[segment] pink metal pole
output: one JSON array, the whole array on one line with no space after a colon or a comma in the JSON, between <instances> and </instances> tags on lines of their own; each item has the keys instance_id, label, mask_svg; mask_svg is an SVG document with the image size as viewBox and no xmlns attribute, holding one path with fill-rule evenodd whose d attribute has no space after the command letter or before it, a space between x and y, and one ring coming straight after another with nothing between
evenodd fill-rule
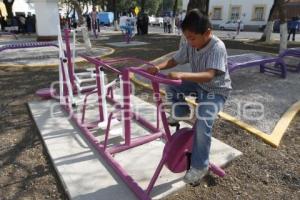
<instances>
[{"instance_id":1,"label":"pink metal pole","mask_svg":"<svg viewBox=\"0 0 300 200\"><path fill-rule=\"evenodd\" d=\"M63 89L63 97L65 101L64 103L67 105L64 105L68 110L72 109L69 107L69 101L72 101L69 98L69 93L67 85L66 76L66 74L64 70L64 66L63 68L65 60L61 58L60 60L62 69L63 83L63 88L59 88L62 89Z\"/></svg>"},{"instance_id":2,"label":"pink metal pole","mask_svg":"<svg viewBox=\"0 0 300 200\"><path fill-rule=\"evenodd\" d=\"M163 132L158 132L150 135L142 136L141 136L137 138L131 139L130 144L130 145L123 144L119 145L116 145L110 148L109 149L108 151L112 154L118 153L129 149L135 147L139 146L146 143L150 142L159 138L163 135Z\"/></svg>"},{"instance_id":3,"label":"pink metal pole","mask_svg":"<svg viewBox=\"0 0 300 200\"><path fill-rule=\"evenodd\" d=\"M125 69L122 74L123 88L123 107L122 109L124 114L123 117L124 124L125 138L125 143L126 145L130 145L131 135L131 120L130 101L130 86L129 71Z\"/></svg>"},{"instance_id":4,"label":"pink metal pole","mask_svg":"<svg viewBox=\"0 0 300 200\"><path fill-rule=\"evenodd\" d=\"M118 162L114 160L114 159L110 153L106 151L104 151L103 145L101 145L89 130L85 127L80 124L80 120L78 119L74 113L71 113L71 118L76 124L80 129L83 134L85 135L87 139L92 145L113 169L118 175L127 185L137 197L138 199L145 200L151 200L151 199L148 195L132 178L122 167ZM67 109L66 112L68 112L69 113Z\"/></svg>"},{"instance_id":5,"label":"pink metal pole","mask_svg":"<svg viewBox=\"0 0 300 200\"><path fill-rule=\"evenodd\" d=\"M65 37L66 51L66 55L68 62L68 68L69 72L70 80L72 87L73 91L74 90L76 89L74 81L75 77L74 76L74 67L72 63L72 56L71 52L70 41L69 37L70 35L70 31L69 29L65 29L64 31Z\"/></svg>"},{"instance_id":6,"label":"pink metal pole","mask_svg":"<svg viewBox=\"0 0 300 200\"><path fill-rule=\"evenodd\" d=\"M159 89L159 84L156 82L152 81L152 83L154 94L156 94L160 96L157 96L156 98L157 108L161 116L163 125L165 132L165 136L168 138L166 138L169 142L171 139L171 134L168 123L167 124L167 119L166 115L164 111L161 110L164 108L161 108L162 102L162 98L161 100Z\"/></svg>"},{"instance_id":7,"label":"pink metal pole","mask_svg":"<svg viewBox=\"0 0 300 200\"><path fill-rule=\"evenodd\" d=\"M166 157L164 153L162 157L162 158L157 168L156 169L154 174L146 190L146 193L149 195L152 190L157 179L165 163L166 159Z\"/></svg>"},{"instance_id":8,"label":"pink metal pole","mask_svg":"<svg viewBox=\"0 0 300 200\"><path fill-rule=\"evenodd\" d=\"M105 135L104 144L103 143L104 147L104 150L106 150L108 140L109 136L110 126L111 126L111 122L114 112L111 112L108 118L108 122L107 127L105 131Z\"/></svg>"},{"instance_id":9,"label":"pink metal pole","mask_svg":"<svg viewBox=\"0 0 300 200\"><path fill-rule=\"evenodd\" d=\"M82 116L81 123L84 124L85 115L87 102L87 98L92 94L97 93L97 91L93 91L89 92L89 93L85 95L84 102L82 110Z\"/></svg>"},{"instance_id":10,"label":"pink metal pole","mask_svg":"<svg viewBox=\"0 0 300 200\"><path fill-rule=\"evenodd\" d=\"M132 118L133 119L135 119L138 123L143 125L144 127L148 129L152 132L156 132L160 130L158 129L154 126L153 125L153 124L140 115L139 115L136 113L131 112ZM113 104L118 104L118 102L113 99L109 97L107 97L108 101Z\"/></svg>"},{"instance_id":11,"label":"pink metal pole","mask_svg":"<svg viewBox=\"0 0 300 200\"><path fill-rule=\"evenodd\" d=\"M103 108L102 99L101 87L105 87L106 86L101 86L100 79L100 70L101 70L99 65L95 65L96 71L96 83L97 87L98 99L98 104L99 116L99 120L102 121L104 120Z\"/></svg>"},{"instance_id":12,"label":"pink metal pole","mask_svg":"<svg viewBox=\"0 0 300 200\"><path fill-rule=\"evenodd\" d=\"M211 163L209 163L209 170L210 170L214 173L220 177L224 177L226 173L225 172L223 169Z\"/></svg>"}]
</instances>

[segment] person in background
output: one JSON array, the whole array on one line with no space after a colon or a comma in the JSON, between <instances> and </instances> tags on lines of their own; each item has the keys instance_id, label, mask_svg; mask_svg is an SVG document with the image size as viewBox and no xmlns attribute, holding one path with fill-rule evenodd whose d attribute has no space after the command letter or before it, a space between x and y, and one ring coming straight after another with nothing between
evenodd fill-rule
<instances>
[{"instance_id":1,"label":"person in background","mask_svg":"<svg viewBox=\"0 0 300 200\"><path fill-rule=\"evenodd\" d=\"M167 20L167 25L168 33L171 33L171 18L168 16L167 15L166 22Z\"/></svg>"},{"instance_id":2,"label":"person in background","mask_svg":"<svg viewBox=\"0 0 300 200\"><path fill-rule=\"evenodd\" d=\"M26 24L26 19L24 15L20 15L19 18L19 31L24 34L26 33L26 27L25 22Z\"/></svg>"},{"instance_id":3,"label":"person in background","mask_svg":"<svg viewBox=\"0 0 300 200\"><path fill-rule=\"evenodd\" d=\"M163 18L163 22L164 32L165 33L169 32L166 30L168 30L167 25L167 16L166 14Z\"/></svg>"},{"instance_id":4,"label":"person in background","mask_svg":"<svg viewBox=\"0 0 300 200\"><path fill-rule=\"evenodd\" d=\"M295 41L295 39L296 31L300 28L299 26L300 22L298 21L298 17L293 17L292 20L289 31L288 39L287 40L289 41L291 34L292 36L292 40Z\"/></svg>"},{"instance_id":5,"label":"person in background","mask_svg":"<svg viewBox=\"0 0 300 200\"><path fill-rule=\"evenodd\" d=\"M29 34L33 33L33 22L31 14L32 13L28 13L28 14L25 21L26 28L26 32Z\"/></svg>"},{"instance_id":6,"label":"person in background","mask_svg":"<svg viewBox=\"0 0 300 200\"><path fill-rule=\"evenodd\" d=\"M90 15L91 15L91 27L93 31L95 36L97 36L96 31L98 28L98 22L97 17L98 13L95 6L93 6L92 11Z\"/></svg>"},{"instance_id":7,"label":"person in background","mask_svg":"<svg viewBox=\"0 0 300 200\"><path fill-rule=\"evenodd\" d=\"M85 15L87 26L89 32L91 29L91 19L89 15Z\"/></svg>"}]
</instances>

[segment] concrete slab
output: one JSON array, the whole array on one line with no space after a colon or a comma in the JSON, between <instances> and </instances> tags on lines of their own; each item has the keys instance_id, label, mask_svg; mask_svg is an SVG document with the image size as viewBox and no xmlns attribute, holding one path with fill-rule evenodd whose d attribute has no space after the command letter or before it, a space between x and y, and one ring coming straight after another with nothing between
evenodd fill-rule
<instances>
[{"instance_id":1,"label":"concrete slab","mask_svg":"<svg viewBox=\"0 0 300 200\"><path fill-rule=\"evenodd\" d=\"M120 42L106 43L108 45L116 47L124 47L135 46L139 46L149 44L145 42L133 41L129 42L131 43L124 42Z\"/></svg>"},{"instance_id":2,"label":"concrete slab","mask_svg":"<svg viewBox=\"0 0 300 200\"><path fill-rule=\"evenodd\" d=\"M100 36L102 35L98 36L96 39L94 36L91 36L90 39L91 41L95 41L108 40L110 39L110 37L104 36ZM100 32L100 34L101 34L101 33Z\"/></svg>"},{"instance_id":3,"label":"concrete slab","mask_svg":"<svg viewBox=\"0 0 300 200\"><path fill-rule=\"evenodd\" d=\"M136 198L132 192L105 162L101 157L86 140L75 125L68 118L55 101L44 101L42 102L30 102L29 107L34 120L39 130L48 152L56 170L71 200L72 199L106 199L104 200L126 199L131 200ZM115 158L138 183L144 189L147 187L161 156L164 144L160 139L152 142L115 155ZM164 167L151 194L152 199L160 199L171 193L176 191L185 186L182 180L183 174L175 174L171 172ZM213 138L210 158L212 162L218 165L223 166L241 154L241 152ZM134 96L132 105L141 105L140 112L149 120L153 121L155 107L152 105ZM144 134L141 127L134 124L132 130L134 135L139 135ZM100 132L96 132L99 139L104 136ZM96 115L96 112L87 112L88 115ZM113 136L112 140L117 138L121 139L121 136Z\"/></svg>"}]
</instances>

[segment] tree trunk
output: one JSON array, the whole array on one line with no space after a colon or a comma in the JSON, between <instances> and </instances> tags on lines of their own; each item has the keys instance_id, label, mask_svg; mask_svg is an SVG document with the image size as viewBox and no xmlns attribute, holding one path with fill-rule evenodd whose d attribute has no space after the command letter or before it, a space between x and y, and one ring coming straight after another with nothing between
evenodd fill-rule
<instances>
[{"instance_id":1,"label":"tree trunk","mask_svg":"<svg viewBox=\"0 0 300 200\"><path fill-rule=\"evenodd\" d=\"M268 21L264 30L264 31L263 35L262 35L260 40L263 41L269 42L271 41L272 31L273 33L274 19L273 20L274 11L275 11L278 4L278 0L274 0L274 2L270 10L269 16L268 17Z\"/></svg>"},{"instance_id":2,"label":"tree trunk","mask_svg":"<svg viewBox=\"0 0 300 200\"><path fill-rule=\"evenodd\" d=\"M7 13L8 16L7 17L8 19L12 19L13 17L12 7L14 2L14 0L12 0L9 4L8 0L3 0L3 2L5 6Z\"/></svg>"},{"instance_id":3,"label":"tree trunk","mask_svg":"<svg viewBox=\"0 0 300 200\"><path fill-rule=\"evenodd\" d=\"M287 27L286 16L286 12L285 1L283 0L278 0L279 2L278 7L280 23L280 47L279 52L281 52L287 48Z\"/></svg>"},{"instance_id":4,"label":"tree trunk","mask_svg":"<svg viewBox=\"0 0 300 200\"><path fill-rule=\"evenodd\" d=\"M84 22L84 19L82 15L82 9L79 2L76 0L71 0L71 2L73 5L75 10L76 10L78 17L78 26L82 26Z\"/></svg>"},{"instance_id":5,"label":"tree trunk","mask_svg":"<svg viewBox=\"0 0 300 200\"><path fill-rule=\"evenodd\" d=\"M268 21L266 26L264 34L265 34L265 40L264 40L261 41L270 42L272 38L272 34L273 30L274 22L273 20L269 21ZM263 39L263 35L262 38Z\"/></svg>"},{"instance_id":6,"label":"tree trunk","mask_svg":"<svg viewBox=\"0 0 300 200\"><path fill-rule=\"evenodd\" d=\"M117 16L116 1L117 0L113 0L112 3L113 10L114 16L114 30L117 31L118 29Z\"/></svg>"},{"instance_id":7,"label":"tree trunk","mask_svg":"<svg viewBox=\"0 0 300 200\"><path fill-rule=\"evenodd\" d=\"M209 0L189 0L188 6L187 10L190 11L188 10L194 9L196 8L200 10L200 12L203 12L201 13L207 16L208 14Z\"/></svg>"},{"instance_id":8,"label":"tree trunk","mask_svg":"<svg viewBox=\"0 0 300 200\"><path fill-rule=\"evenodd\" d=\"M66 15L67 13L67 17L68 19L71 12L72 8L71 7L70 2L67 2L67 9L66 13L67 11Z\"/></svg>"},{"instance_id":9,"label":"tree trunk","mask_svg":"<svg viewBox=\"0 0 300 200\"><path fill-rule=\"evenodd\" d=\"M173 8L173 12L172 23L172 31L174 34L176 30L175 29L176 25L175 27L175 18L177 13L178 5L178 0L175 0Z\"/></svg>"},{"instance_id":10,"label":"tree trunk","mask_svg":"<svg viewBox=\"0 0 300 200\"><path fill-rule=\"evenodd\" d=\"M145 9L145 1L147 0L141 0L141 13L144 13Z\"/></svg>"},{"instance_id":11,"label":"tree trunk","mask_svg":"<svg viewBox=\"0 0 300 200\"><path fill-rule=\"evenodd\" d=\"M90 51L92 47L91 42L90 40L88 31L86 27L86 21L84 17L82 15L82 10L80 5L78 1L76 0L71 0L70 2L73 4L78 16L78 27L80 27L80 31L81 30L84 43L87 50Z\"/></svg>"}]
</instances>

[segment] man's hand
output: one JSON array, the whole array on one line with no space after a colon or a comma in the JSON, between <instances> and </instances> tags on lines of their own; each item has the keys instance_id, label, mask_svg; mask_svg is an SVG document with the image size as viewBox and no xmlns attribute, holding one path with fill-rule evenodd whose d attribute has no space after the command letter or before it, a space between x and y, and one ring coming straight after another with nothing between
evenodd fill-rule
<instances>
[{"instance_id":1,"label":"man's hand","mask_svg":"<svg viewBox=\"0 0 300 200\"><path fill-rule=\"evenodd\" d=\"M181 72L170 72L168 75L169 78L172 79L180 79L181 80L183 76L183 73Z\"/></svg>"},{"instance_id":2,"label":"man's hand","mask_svg":"<svg viewBox=\"0 0 300 200\"><path fill-rule=\"evenodd\" d=\"M160 71L159 68L160 67L154 66L146 68L146 71L150 74L154 75L158 73Z\"/></svg>"}]
</instances>

